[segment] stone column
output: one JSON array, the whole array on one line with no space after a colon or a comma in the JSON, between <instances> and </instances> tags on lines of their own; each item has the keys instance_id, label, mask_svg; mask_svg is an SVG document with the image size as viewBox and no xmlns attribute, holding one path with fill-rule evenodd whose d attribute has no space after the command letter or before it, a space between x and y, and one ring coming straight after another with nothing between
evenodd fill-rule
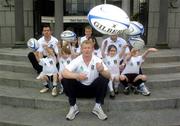
<instances>
[{"instance_id":1,"label":"stone column","mask_svg":"<svg viewBox=\"0 0 180 126\"><path fill-rule=\"evenodd\" d=\"M57 39L60 39L60 35L63 30L64 30L63 21L63 0L55 0L55 34L54 34Z\"/></svg>"},{"instance_id":2,"label":"stone column","mask_svg":"<svg viewBox=\"0 0 180 126\"><path fill-rule=\"evenodd\" d=\"M24 22L24 11L23 0L15 0L15 42L14 47L16 48L17 46L17 48L21 47L25 47L26 46L25 41L25 37Z\"/></svg>"},{"instance_id":3,"label":"stone column","mask_svg":"<svg viewBox=\"0 0 180 126\"><path fill-rule=\"evenodd\" d=\"M122 0L122 9L126 12L129 17L130 17L130 0Z\"/></svg>"},{"instance_id":4,"label":"stone column","mask_svg":"<svg viewBox=\"0 0 180 126\"><path fill-rule=\"evenodd\" d=\"M156 44L157 48L169 48L168 45L167 41L167 37L168 21L168 4L169 0L160 0L160 4L159 15L159 23L158 34L158 38Z\"/></svg>"}]
</instances>

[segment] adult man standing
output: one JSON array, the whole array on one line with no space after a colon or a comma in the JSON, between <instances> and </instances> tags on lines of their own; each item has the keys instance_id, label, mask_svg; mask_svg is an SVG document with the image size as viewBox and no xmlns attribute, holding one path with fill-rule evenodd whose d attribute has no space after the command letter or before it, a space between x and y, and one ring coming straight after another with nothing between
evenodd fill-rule
<instances>
[{"instance_id":1,"label":"adult man standing","mask_svg":"<svg viewBox=\"0 0 180 126\"><path fill-rule=\"evenodd\" d=\"M63 78L62 83L64 87L64 92L65 92L69 99L70 109L68 115L67 113L66 119L71 120L73 120L75 117L79 112L78 108L76 104L76 98L79 97L95 97L96 104L95 105L92 112L93 113L98 116L99 119L103 120L107 119L107 115L102 110L101 106L104 102L104 100L107 90L107 86L109 81L110 75L108 69L102 61L101 59L94 55L93 54L94 45L92 41L88 40L86 40L81 44L81 48L82 54L75 59L71 61L72 62L68 65L66 67L62 74L63 74L64 80Z\"/></svg>"}]
</instances>

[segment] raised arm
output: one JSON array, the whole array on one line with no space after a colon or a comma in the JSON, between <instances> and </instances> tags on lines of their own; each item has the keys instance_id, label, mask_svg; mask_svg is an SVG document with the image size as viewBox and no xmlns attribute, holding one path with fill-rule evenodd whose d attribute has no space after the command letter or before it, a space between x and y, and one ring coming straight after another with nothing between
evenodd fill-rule
<instances>
[{"instance_id":1,"label":"raised arm","mask_svg":"<svg viewBox=\"0 0 180 126\"><path fill-rule=\"evenodd\" d=\"M145 59L149 53L150 52L155 52L159 51L155 48L150 48L148 49L143 53L142 58Z\"/></svg>"}]
</instances>

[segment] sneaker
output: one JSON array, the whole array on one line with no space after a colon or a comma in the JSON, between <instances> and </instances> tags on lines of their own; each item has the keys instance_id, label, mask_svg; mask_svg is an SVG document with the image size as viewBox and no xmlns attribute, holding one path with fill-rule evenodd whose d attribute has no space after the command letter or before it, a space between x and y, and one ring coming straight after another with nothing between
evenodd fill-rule
<instances>
[{"instance_id":1,"label":"sneaker","mask_svg":"<svg viewBox=\"0 0 180 126\"><path fill-rule=\"evenodd\" d=\"M63 94L64 90L63 86L61 85L60 84L59 93L60 95Z\"/></svg>"},{"instance_id":2,"label":"sneaker","mask_svg":"<svg viewBox=\"0 0 180 126\"><path fill-rule=\"evenodd\" d=\"M76 104L73 106L71 106L69 111L67 115L66 114L66 119L69 120L73 120L78 113L79 113L78 106Z\"/></svg>"},{"instance_id":3,"label":"sneaker","mask_svg":"<svg viewBox=\"0 0 180 126\"><path fill-rule=\"evenodd\" d=\"M111 91L109 96L112 100L113 99L115 98L115 94L114 91Z\"/></svg>"},{"instance_id":4,"label":"sneaker","mask_svg":"<svg viewBox=\"0 0 180 126\"><path fill-rule=\"evenodd\" d=\"M136 86L131 86L131 89L134 94L139 94L139 92Z\"/></svg>"},{"instance_id":5,"label":"sneaker","mask_svg":"<svg viewBox=\"0 0 180 126\"><path fill-rule=\"evenodd\" d=\"M52 96L57 96L57 87L53 87L52 92Z\"/></svg>"},{"instance_id":6,"label":"sneaker","mask_svg":"<svg viewBox=\"0 0 180 126\"><path fill-rule=\"evenodd\" d=\"M48 92L49 88L45 87L39 91L41 92L39 93L44 93Z\"/></svg>"},{"instance_id":7,"label":"sneaker","mask_svg":"<svg viewBox=\"0 0 180 126\"><path fill-rule=\"evenodd\" d=\"M117 94L119 93L119 89L118 88L114 88L114 93Z\"/></svg>"},{"instance_id":8,"label":"sneaker","mask_svg":"<svg viewBox=\"0 0 180 126\"><path fill-rule=\"evenodd\" d=\"M96 107L96 105L93 109L92 113L96 115L100 120L106 120L107 118L107 116L103 111L101 107L102 106Z\"/></svg>"},{"instance_id":9,"label":"sneaker","mask_svg":"<svg viewBox=\"0 0 180 126\"><path fill-rule=\"evenodd\" d=\"M129 95L130 94L130 90L129 86L128 86L124 88L123 92L125 95Z\"/></svg>"},{"instance_id":10,"label":"sneaker","mask_svg":"<svg viewBox=\"0 0 180 126\"><path fill-rule=\"evenodd\" d=\"M141 94L145 96L149 96L151 93L145 85L144 83L141 83L138 88L138 90Z\"/></svg>"}]
</instances>

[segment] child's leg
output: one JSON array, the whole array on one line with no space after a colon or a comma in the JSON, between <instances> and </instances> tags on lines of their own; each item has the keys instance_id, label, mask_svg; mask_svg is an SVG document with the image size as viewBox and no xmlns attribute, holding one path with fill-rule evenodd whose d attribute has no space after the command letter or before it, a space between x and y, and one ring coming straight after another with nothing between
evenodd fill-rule
<instances>
[{"instance_id":1,"label":"child's leg","mask_svg":"<svg viewBox=\"0 0 180 126\"><path fill-rule=\"evenodd\" d=\"M58 73L59 77L58 78L60 83L60 87L59 94L62 94L64 89L62 84L61 83L62 78L63 78L61 73L60 72Z\"/></svg>"},{"instance_id":2,"label":"child's leg","mask_svg":"<svg viewBox=\"0 0 180 126\"><path fill-rule=\"evenodd\" d=\"M44 93L48 91L49 89L48 81L48 77L45 75L40 78L43 83L44 87L44 88L40 90L40 93Z\"/></svg>"},{"instance_id":3,"label":"child's leg","mask_svg":"<svg viewBox=\"0 0 180 126\"><path fill-rule=\"evenodd\" d=\"M53 83L52 96L56 96L57 94L57 74L54 74L53 77Z\"/></svg>"},{"instance_id":4,"label":"child's leg","mask_svg":"<svg viewBox=\"0 0 180 126\"><path fill-rule=\"evenodd\" d=\"M117 76L115 76L113 81L114 85L114 90L115 94L118 94L119 90L119 86L120 82L119 79L119 75Z\"/></svg>"},{"instance_id":5,"label":"child's leg","mask_svg":"<svg viewBox=\"0 0 180 126\"><path fill-rule=\"evenodd\" d=\"M108 85L110 93L110 98L114 98L115 96L113 86L113 79L111 75L111 79L109 81Z\"/></svg>"}]
</instances>

